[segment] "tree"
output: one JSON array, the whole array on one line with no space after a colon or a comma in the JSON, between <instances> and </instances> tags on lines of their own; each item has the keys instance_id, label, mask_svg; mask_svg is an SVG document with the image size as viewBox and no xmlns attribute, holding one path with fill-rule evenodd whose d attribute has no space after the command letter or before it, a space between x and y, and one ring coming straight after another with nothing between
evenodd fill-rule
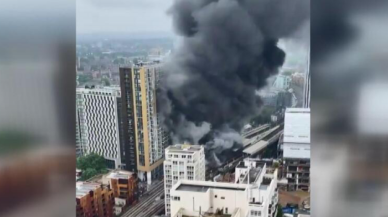
<instances>
[{"instance_id":1,"label":"tree","mask_svg":"<svg viewBox=\"0 0 388 217\"><path fill-rule=\"evenodd\" d=\"M278 204L277 207L277 217L283 217L283 210L280 204Z\"/></svg>"},{"instance_id":2,"label":"tree","mask_svg":"<svg viewBox=\"0 0 388 217\"><path fill-rule=\"evenodd\" d=\"M87 180L99 174L94 168L87 168L86 170L82 171L81 180Z\"/></svg>"},{"instance_id":3,"label":"tree","mask_svg":"<svg viewBox=\"0 0 388 217\"><path fill-rule=\"evenodd\" d=\"M85 180L99 174L105 173L107 172L105 160L103 157L97 154L93 153L77 158L77 168L82 170L82 173L81 180Z\"/></svg>"}]
</instances>

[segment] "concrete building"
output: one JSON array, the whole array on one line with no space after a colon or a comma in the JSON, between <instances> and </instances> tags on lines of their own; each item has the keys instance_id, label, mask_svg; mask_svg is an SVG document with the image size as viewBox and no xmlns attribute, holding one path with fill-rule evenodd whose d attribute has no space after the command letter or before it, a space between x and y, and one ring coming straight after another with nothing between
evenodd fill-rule
<instances>
[{"instance_id":1,"label":"concrete building","mask_svg":"<svg viewBox=\"0 0 388 217\"><path fill-rule=\"evenodd\" d=\"M113 191L107 187L102 185L98 183L77 182L76 187L76 217L113 217L114 215L113 211L114 201Z\"/></svg>"},{"instance_id":2,"label":"concrete building","mask_svg":"<svg viewBox=\"0 0 388 217\"><path fill-rule=\"evenodd\" d=\"M178 145L170 146L165 150L165 154L166 158L164 162L164 172L165 206L165 211L167 216L170 216L170 190L172 186L176 184L180 180L192 180L205 181L205 157L204 150L203 146L183 144Z\"/></svg>"},{"instance_id":3,"label":"concrete building","mask_svg":"<svg viewBox=\"0 0 388 217\"><path fill-rule=\"evenodd\" d=\"M206 181L197 181L181 180L171 188L171 216L176 217L222 217L226 216L231 217L275 217L277 213L277 204L278 200L277 185L277 169L267 168L264 162L246 160L236 168L235 183L212 182Z\"/></svg>"},{"instance_id":4,"label":"concrete building","mask_svg":"<svg viewBox=\"0 0 388 217\"><path fill-rule=\"evenodd\" d=\"M285 117L283 143L282 147L283 151L283 177L287 178L288 182L287 190L291 191L298 190L302 190L309 191L310 169L310 108L289 108L286 110Z\"/></svg>"},{"instance_id":5,"label":"concrete building","mask_svg":"<svg viewBox=\"0 0 388 217\"><path fill-rule=\"evenodd\" d=\"M127 140L129 150L124 152L132 157L128 159L136 159L136 162L130 162L130 169L136 164L137 171L141 180L147 180L147 184L151 184L152 180L160 177L163 173L163 162L164 148L166 147L167 141L158 119L156 104L156 94L160 73L160 65L156 63L141 63L129 68L120 68L120 75L122 79L121 84L121 88L126 106L123 123L126 127L125 131L129 133Z\"/></svg>"},{"instance_id":6,"label":"concrete building","mask_svg":"<svg viewBox=\"0 0 388 217\"><path fill-rule=\"evenodd\" d=\"M106 159L108 167L113 169L122 167L122 151L121 142L123 139L122 125L120 121L121 107L121 98L120 89L117 87L105 87L103 88L77 88L76 93L77 124L78 124L77 136L79 152L83 154L95 153L101 155Z\"/></svg>"}]
</instances>

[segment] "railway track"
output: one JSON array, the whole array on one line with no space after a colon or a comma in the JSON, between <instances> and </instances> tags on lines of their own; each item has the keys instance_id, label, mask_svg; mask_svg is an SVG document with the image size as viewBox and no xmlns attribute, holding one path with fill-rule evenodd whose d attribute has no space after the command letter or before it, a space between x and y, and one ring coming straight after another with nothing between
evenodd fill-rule
<instances>
[{"instance_id":1,"label":"railway track","mask_svg":"<svg viewBox=\"0 0 388 217\"><path fill-rule=\"evenodd\" d=\"M155 199L160 196L164 194L164 185L163 181L158 181L155 185L151 186L150 190L144 195L140 198L139 202L128 210L123 214L122 213L121 217L150 217L162 211L164 207L164 199L161 199L157 201Z\"/></svg>"}]
</instances>

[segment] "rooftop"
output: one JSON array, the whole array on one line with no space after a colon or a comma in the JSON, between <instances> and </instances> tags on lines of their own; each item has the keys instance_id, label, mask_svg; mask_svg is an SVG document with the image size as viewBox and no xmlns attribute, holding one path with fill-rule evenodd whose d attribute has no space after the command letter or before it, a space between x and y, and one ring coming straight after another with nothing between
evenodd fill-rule
<instances>
[{"instance_id":1,"label":"rooftop","mask_svg":"<svg viewBox=\"0 0 388 217\"><path fill-rule=\"evenodd\" d=\"M203 147L199 145L181 144L175 144L177 145L173 145L166 148L167 151L170 152L174 153L174 152L178 153L182 153L189 152L193 153L201 150Z\"/></svg>"},{"instance_id":2,"label":"rooftop","mask_svg":"<svg viewBox=\"0 0 388 217\"><path fill-rule=\"evenodd\" d=\"M116 179L129 179L133 174L132 172L126 171L114 171L110 173L107 177L107 178Z\"/></svg>"},{"instance_id":3,"label":"rooftop","mask_svg":"<svg viewBox=\"0 0 388 217\"><path fill-rule=\"evenodd\" d=\"M77 182L76 185L76 198L80 198L88 194L89 194L90 191L93 191L101 187L101 184L97 183L78 182Z\"/></svg>"},{"instance_id":4,"label":"rooftop","mask_svg":"<svg viewBox=\"0 0 388 217\"><path fill-rule=\"evenodd\" d=\"M245 191L246 187L246 185L227 183L214 182L204 181L192 181L182 180L178 182L178 186L174 189L177 191L183 191L202 192L206 192L210 189L219 189L223 190L240 191Z\"/></svg>"}]
</instances>

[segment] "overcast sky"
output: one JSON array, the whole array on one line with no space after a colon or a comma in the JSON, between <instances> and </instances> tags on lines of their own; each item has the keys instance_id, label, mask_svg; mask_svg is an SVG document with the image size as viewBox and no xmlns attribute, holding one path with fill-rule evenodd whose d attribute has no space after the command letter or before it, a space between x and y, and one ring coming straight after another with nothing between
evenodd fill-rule
<instances>
[{"instance_id":1,"label":"overcast sky","mask_svg":"<svg viewBox=\"0 0 388 217\"><path fill-rule=\"evenodd\" d=\"M76 0L77 16L76 20L77 24L77 34L104 33L116 33L120 32L133 33L147 33L151 32L170 33L172 32L172 24L171 19L166 12L172 4L173 0Z\"/></svg>"}]
</instances>

